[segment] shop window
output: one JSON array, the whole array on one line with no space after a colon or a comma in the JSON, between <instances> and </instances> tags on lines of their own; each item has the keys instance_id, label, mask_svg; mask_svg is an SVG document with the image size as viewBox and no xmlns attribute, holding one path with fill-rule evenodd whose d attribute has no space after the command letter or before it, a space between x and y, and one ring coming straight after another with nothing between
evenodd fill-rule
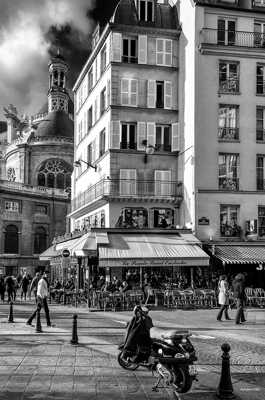
<instances>
[{"instance_id":1,"label":"shop window","mask_svg":"<svg viewBox=\"0 0 265 400\"><path fill-rule=\"evenodd\" d=\"M265 236L265 206L259 206L258 209L258 236L264 238Z\"/></svg>"},{"instance_id":2,"label":"shop window","mask_svg":"<svg viewBox=\"0 0 265 400\"><path fill-rule=\"evenodd\" d=\"M105 228L105 213L103 210L100 214L100 224L101 228Z\"/></svg>"},{"instance_id":3,"label":"shop window","mask_svg":"<svg viewBox=\"0 0 265 400\"><path fill-rule=\"evenodd\" d=\"M46 229L42 227L37 227L35 231L34 240L34 254L39 254L45 251L47 247L47 236Z\"/></svg>"},{"instance_id":4,"label":"shop window","mask_svg":"<svg viewBox=\"0 0 265 400\"><path fill-rule=\"evenodd\" d=\"M155 228L170 228L174 227L174 214L173 210L169 209L154 209L154 219L153 224Z\"/></svg>"},{"instance_id":5,"label":"shop window","mask_svg":"<svg viewBox=\"0 0 265 400\"><path fill-rule=\"evenodd\" d=\"M8 225L5 230L5 238L4 249L5 253L12 254L18 254L19 247L19 243L18 228L14 225Z\"/></svg>"},{"instance_id":6,"label":"shop window","mask_svg":"<svg viewBox=\"0 0 265 400\"><path fill-rule=\"evenodd\" d=\"M239 206L235 205L221 205L220 208L220 230L221 236L228 237L240 237L241 229L238 223L239 210Z\"/></svg>"},{"instance_id":7,"label":"shop window","mask_svg":"<svg viewBox=\"0 0 265 400\"><path fill-rule=\"evenodd\" d=\"M115 226L117 227L130 228L135 228L140 229L148 227L148 211L144 208L125 208L123 209L122 209L121 213Z\"/></svg>"}]
</instances>

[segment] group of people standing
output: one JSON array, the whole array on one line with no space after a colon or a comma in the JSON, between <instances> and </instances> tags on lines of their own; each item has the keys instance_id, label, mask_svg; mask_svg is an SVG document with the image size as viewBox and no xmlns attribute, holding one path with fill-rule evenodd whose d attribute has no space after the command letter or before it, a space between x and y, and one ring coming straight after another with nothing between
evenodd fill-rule
<instances>
[{"instance_id":1,"label":"group of people standing","mask_svg":"<svg viewBox=\"0 0 265 400\"><path fill-rule=\"evenodd\" d=\"M230 291L227 276L225 275L221 275L219 280L218 287L218 302L220 306L220 309L217 316L217 321L222 321L223 313L226 320L231 320L228 313L229 305L236 304L237 310L235 320L235 324L238 324L246 322L244 311L244 307L246 303L245 284L245 277L242 273L238 273L235 277L232 283L231 293ZM232 297L230 293L234 294Z\"/></svg>"},{"instance_id":2,"label":"group of people standing","mask_svg":"<svg viewBox=\"0 0 265 400\"><path fill-rule=\"evenodd\" d=\"M17 292L20 288L20 295L21 301L24 300L26 301L27 297L31 300L31 293L35 291L36 281L36 277L32 278L29 274L25 273L24 272L23 276L18 276L16 277L11 275L5 276L0 276L0 298L3 303L6 299L8 302L16 300L17 296ZM6 298L7 294L7 300Z\"/></svg>"}]
</instances>

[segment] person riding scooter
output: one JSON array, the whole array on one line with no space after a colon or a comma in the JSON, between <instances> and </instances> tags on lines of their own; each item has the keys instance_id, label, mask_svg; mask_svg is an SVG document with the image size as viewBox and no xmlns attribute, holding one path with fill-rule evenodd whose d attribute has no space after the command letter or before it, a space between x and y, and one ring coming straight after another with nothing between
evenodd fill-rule
<instances>
[{"instance_id":1,"label":"person riding scooter","mask_svg":"<svg viewBox=\"0 0 265 400\"><path fill-rule=\"evenodd\" d=\"M147 307L136 306L133 311L133 317L128 326L125 338L123 350L123 357L128 358L134 362L147 361L151 353L151 344L150 329L154 326L151 318L148 314L149 311Z\"/></svg>"}]
</instances>

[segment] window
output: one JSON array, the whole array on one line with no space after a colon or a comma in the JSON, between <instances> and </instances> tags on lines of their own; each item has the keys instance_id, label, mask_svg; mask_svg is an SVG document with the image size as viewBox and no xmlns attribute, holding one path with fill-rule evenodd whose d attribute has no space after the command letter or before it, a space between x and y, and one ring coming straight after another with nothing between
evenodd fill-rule
<instances>
[{"instance_id":1,"label":"window","mask_svg":"<svg viewBox=\"0 0 265 400\"><path fill-rule=\"evenodd\" d=\"M162 81L156 81L156 108L164 108L164 82Z\"/></svg>"},{"instance_id":2,"label":"window","mask_svg":"<svg viewBox=\"0 0 265 400\"><path fill-rule=\"evenodd\" d=\"M87 147L87 162L90 163L92 162L92 149L93 151L92 147L92 143L90 143Z\"/></svg>"},{"instance_id":3,"label":"window","mask_svg":"<svg viewBox=\"0 0 265 400\"><path fill-rule=\"evenodd\" d=\"M15 182L16 178L16 173L14 168L10 167L9 169L8 167L7 174L7 180L11 182Z\"/></svg>"},{"instance_id":4,"label":"window","mask_svg":"<svg viewBox=\"0 0 265 400\"><path fill-rule=\"evenodd\" d=\"M265 77L264 79L265 73L265 65L263 65L257 64L256 73L256 93L259 94L265 94Z\"/></svg>"},{"instance_id":5,"label":"window","mask_svg":"<svg viewBox=\"0 0 265 400\"><path fill-rule=\"evenodd\" d=\"M228 140L226 141L233 140L238 140L239 138L238 119L239 121L239 107L236 105L221 105L223 104L219 105L218 128L218 138L221 140Z\"/></svg>"},{"instance_id":6,"label":"window","mask_svg":"<svg viewBox=\"0 0 265 400\"><path fill-rule=\"evenodd\" d=\"M37 227L35 231L34 238L34 254L39 254L45 251L47 247L47 238L46 229L42 227Z\"/></svg>"},{"instance_id":7,"label":"window","mask_svg":"<svg viewBox=\"0 0 265 400\"><path fill-rule=\"evenodd\" d=\"M101 91L100 98L100 109L101 115L103 114L106 109L107 102L106 101L106 87Z\"/></svg>"},{"instance_id":8,"label":"window","mask_svg":"<svg viewBox=\"0 0 265 400\"><path fill-rule=\"evenodd\" d=\"M126 63L137 63L137 40L134 38L123 38L123 50L122 61Z\"/></svg>"},{"instance_id":9,"label":"window","mask_svg":"<svg viewBox=\"0 0 265 400\"><path fill-rule=\"evenodd\" d=\"M219 18L218 21L217 28L218 26L217 33L217 43L220 45L227 45L232 46L230 45L235 45L235 21L233 20Z\"/></svg>"},{"instance_id":10,"label":"window","mask_svg":"<svg viewBox=\"0 0 265 400\"><path fill-rule=\"evenodd\" d=\"M257 47L264 47L265 45L265 23L263 22L261 22L255 21L254 26L254 46Z\"/></svg>"},{"instance_id":11,"label":"window","mask_svg":"<svg viewBox=\"0 0 265 400\"><path fill-rule=\"evenodd\" d=\"M104 154L106 149L105 148L106 134L105 129L100 132L99 149L99 157L100 157Z\"/></svg>"},{"instance_id":12,"label":"window","mask_svg":"<svg viewBox=\"0 0 265 400\"><path fill-rule=\"evenodd\" d=\"M93 87L93 68L91 68L88 73L88 91L91 91Z\"/></svg>"},{"instance_id":13,"label":"window","mask_svg":"<svg viewBox=\"0 0 265 400\"><path fill-rule=\"evenodd\" d=\"M19 202L15 201L5 201L5 211L15 212L19 212L20 207L18 206L20 205Z\"/></svg>"},{"instance_id":14,"label":"window","mask_svg":"<svg viewBox=\"0 0 265 400\"><path fill-rule=\"evenodd\" d=\"M171 150L171 127L168 125L156 125L156 142L155 146L158 151L166 151L170 152Z\"/></svg>"},{"instance_id":15,"label":"window","mask_svg":"<svg viewBox=\"0 0 265 400\"><path fill-rule=\"evenodd\" d=\"M129 79L125 78L121 80L121 103L122 105L133 106L137 106L138 100L138 81L135 79Z\"/></svg>"},{"instance_id":16,"label":"window","mask_svg":"<svg viewBox=\"0 0 265 400\"><path fill-rule=\"evenodd\" d=\"M147 104L148 108L160 108L171 109L172 107L172 82L170 81L162 81L148 80L147 91Z\"/></svg>"},{"instance_id":17,"label":"window","mask_svg":"<svg viewBox=\"0 0 265 400\"><path fill-rule=\"evenodd\" d=\"M115 227L130 228L135 228L140 229L148 227L148 213L147 209L143 208L126 208L122 209L121 213L115 225Z\"/></svg>"},{"instance_id":18,"label":"window","mask_svg":"<svg viewBox=\"0 0 265 400\"><path fill-rule=\"evenodd\" d=\"M238 93L239 91L239 63L235 62L230 62L222 61L220 62L219 63L219 91L226 93Z\"/></svg>"},{"instance_id":19,"label":"window","mask_svg":"<svg viewBox=\"0 0 265 400\"><path fill-rule=\"evenodd\" d=\"M48 215L46 214L48 214L48 205L42 204L36 204L35 207L35 213L42 214Z\"/></svg>"},{"instance_id":20,"label":"window","mask_svg":"<svg viewBox=\"0 0 265 400\"><path fill-rule=\"evenodd\" d=\"M12 254L18 254L19 250L19 241L18 230L17 226L13 225L8 225L5 230L5 234L4 249L5 253Z\"/></svg>"},{"instance_id":21,"label":"window","mask_svg":"<svg viewBox=\"0 0 265 400\"><path fill-rule=\"evenodd\" d=\"M218 160L219 170L219 189L224 190L228 190L232 191L239 190L239 155L237 154L221 153L220 152Z\"/></svg>"},{"instance_id":22,"label":"window","mask_svg":"<svg viewBox=\"0 0 265 400\"><path fill-rule=\"evenodd\" d=\"M138 2L138 12L139 20L142 21L149 22L153 22L154 20L154 4L152 0L137 0Z\"/></svg>"},{"instance_id":23,"label":"window","mask_svg":"<svg viewBox=\"0 0 265 400\"><path fill-rule=\"evenodd\" d=\"M172 66L172 40L166 39L157 39L156 42L156 64L159 65Z\"/></svg>"},{"instance_id":24,"label":"window","mask_svg":"<svg viewBox=\"0 0 265 400\"><path fill-rule=\"evenodd\" d=\"M171 187L171 171L166 171L168 170L163 171L157 170L155 172L155 195L158 196L171 196L172 192Z\"/></svg>"},{"instance_id":25,"label":"window","mask_svg":"<svg viewBox=\"0 0 265 400\"><path fill-rule=\"evenodd\" d=\"M261 237L265 237L265 206L258 206L258 236Z\"/></svg>"},{"instance_id":26,"label":"window","mask_svg":"<svg viewBox=\"0 0 265 400\"><path fill-rule=\"evenodd\" d=\"M136 170L134 169L120 169L120 195L135 195L136 193Z\"/></svg>"},{"instance_id":27,"label":"window","mask_svg":"<svg viewBox=\"0 0 265 400\"><path fill-rule=\"evenodd\" d=\"M252 0L254 1L253 5L256 6L258 6L265 7L265 0Z\"/></svg>"},{"instance_id":28,"label":"window","mask_svg":"<svg viewBox=\"0 0 265 400\"><path fill-rule=\"evenodd\" d=\"M239 206L235 205L221 205L220 208L220 232L221 236L230 237L240 237L241 229L238 223L239 210Z\"/></svg>"},{"instance_id":29,"label":"window","mask_svg":"<svg viewBox=\"0 0 265 400\"><path fill-rule=\"evenodd\" d=\"M265 107L259 106L256 109L256 140L259 141L265 141Z\"/></svg>"},{"instance_id":30,"label":"window","mask_svg":"<svg viewBox=\"0 0 265 400\"><path fill-rule=\"evenodd\" d=\"M106 47L105 45L101 51L101 56L100 54L101 60L101 74L103 73L106 68L106 64L107 56Z\"/></svg>"},{"instance_id":31,"label":"window","mask_svg":"<svg viewBox=\"0 0 265 400\"><path fill-rule=\"evenodd\" d=\"M136 124L134 123L122 123L121 130L121 139L120 148L123 149L135 149L137 148L136 137Z\"/></svg>"},{"instance_id":32,"label":"window","mask_svg":"<svg viewBox=\"0 0 265 400\"><path fill-rule=\"evenodd\" d=\"M69 180L71 180L71 176L72 168L65 163L65 162L61 160L52 159L45 162L42 166L39 171L37 181L38 179L38 186L43 186L51 188L68 189L69 187Z\"/></svg>"},{"instance_id":33,"label":"window","mask_svg":"<svg viewBox=\"0 0 265 400\"><path fill-rule=\"evenodd\" d=\"M154 228L170 228L174 227L174 211L171 209L154 209L154 219L153 224Z\"/></svg>"},{"instance_id":34,"label":"window","mask_svg":"<svg viewBox=\"0 0 265 400\"><path fill-rule=\"evenodd\" d=\"M256 168L257 186L257 190L265 190L265 176L264 172L265 164L265 155L257 155L256 164Z\"/></svg>"},{"instance_id":35,"label":"window","mask_svg":"<svg viewBox=\"0 0 265 400\"><path fill-rule=\"evenodd\" d=\"M88 112L87 119L87 123L88 125L87 128L88 133L91 128L93 124L93 108L92 106L88 109L87 114Z\"/></svg>"}]
</instances>

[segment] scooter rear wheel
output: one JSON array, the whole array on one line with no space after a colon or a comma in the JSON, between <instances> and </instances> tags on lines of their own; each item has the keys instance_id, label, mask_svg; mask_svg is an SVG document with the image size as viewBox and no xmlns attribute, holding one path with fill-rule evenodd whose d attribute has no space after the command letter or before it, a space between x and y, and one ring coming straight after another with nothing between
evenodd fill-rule
<instances>
[{"instance_id":1,"label":"scooter rear wheel","mask_svg":"<svg viewBox=\"0 0 265 400\"><path fill-rule=\"evenodd\" d=\"M193 381L193 378L190 376L188 367L177 367L179 368L174 368L173 374L174 380L173 387L175 396L178 400L178 397L177 393L185 393L189 391L191 389Z\"/></svg>"},{"instance_id":2,"label":"scooter rear wheel","mask_svg":"<svg viewBox=\"0 0 265 400\"><path fill-rule=\"evenodd\" d=\"M135 363L132 362L123 358L123 352L120 352L118 355L118 362L121 367L127 370L131 370L132 371L136 370L139 366L139 364Z\"/></svg>"}]
</instances>

